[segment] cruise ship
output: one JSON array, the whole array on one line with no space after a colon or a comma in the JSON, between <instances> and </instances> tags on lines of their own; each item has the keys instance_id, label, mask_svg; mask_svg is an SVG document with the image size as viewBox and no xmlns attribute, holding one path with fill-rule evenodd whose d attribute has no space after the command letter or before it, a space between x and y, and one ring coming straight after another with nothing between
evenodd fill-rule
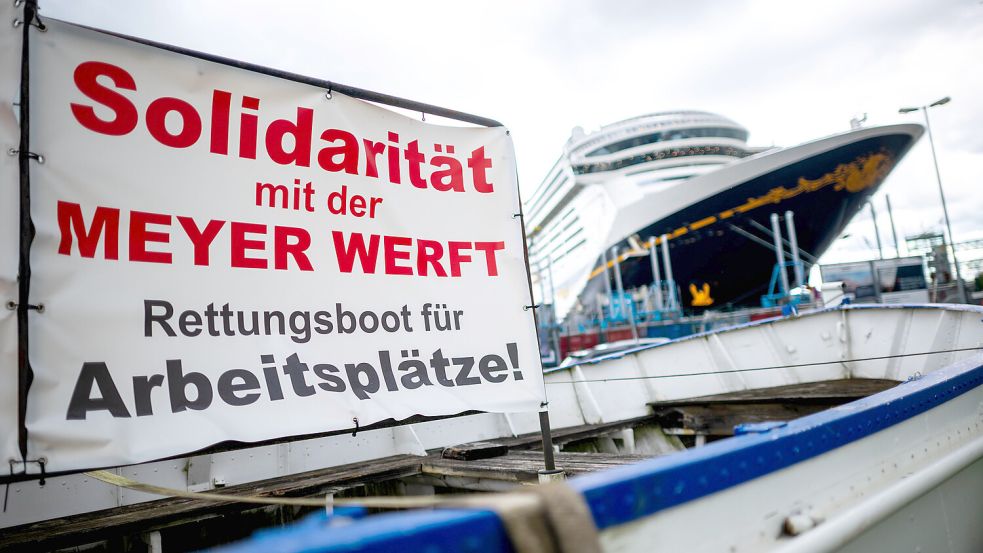
<instances>
[{"instance_id":1,"label":"cruise ship","mask_svg":"<svg viewBox=\"0 0 983 553\"><path fill-rule=\"evenodd\" d=\"M523 205L534 273L551 275L552 291L546 299L554 304L556 318L564 319L571 313L593 314L614 285L617 262L625 291L638 297L656 289L650 249L667 243L678 306L687 311L757 305L768 289L776 262L770 215L791 212L805 275L924 131L920 125L908 124L861 128L788 148L750 148L747 129L726 117L702 111L672 111L639 116L607 125L592 133L575 127L555 165Z\"/></svg>"}]
</instances>

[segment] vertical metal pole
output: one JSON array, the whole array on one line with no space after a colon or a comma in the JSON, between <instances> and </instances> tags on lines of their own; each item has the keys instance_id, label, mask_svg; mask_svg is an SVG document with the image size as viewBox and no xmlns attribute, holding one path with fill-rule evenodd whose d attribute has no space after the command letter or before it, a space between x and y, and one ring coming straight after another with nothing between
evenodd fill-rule
<instances>
[{"instance_id":1,"label":"vertical metal pole","mask_svg":"<svg viewBox=\"0 0 983 553\"><path fill-rule=\"evenodd\" d=\"M541 430L542 442L544 453L544 463L546 471L555 471L556 469L554 453L553 449L549 416L548 410L544 409L539 412L539 418Z\"/></svg>"},{"instance_id":2,"label":"vertical metal pole","mask_svg":"<svg viewBox=\"0 0 983 553\"><path fill-rule=\"evenodd\" d=\"M614 261L614 271L618 296L619 305L621 310L627 309L627 317L629 321L633 339L637 342L639 337L634 317L633 300L631 300L626 307L625 296L620 268L620 256L617 246L611 249Z\"/></svg>"},{"instance_id":3,"label":"vertical metal pole","mask_svg":"<svg viewBox=\"0 0 983 553\"><path fill-rule=\"evenodd\" d=\"M546 286L546 280L543 273L541 262L537 266L537 279L539 284L541 309L545 310L548 303L555 312L555 306L552 305L550 296L547 295ZM552 347L553 328L555 320L554 317L544 317L542 313L537 313L537 322L542 330L546 332L548 342ZM556 363L560 363L558 347L554 352Z\"/></svg>"},{"instance_id":4,"label":"vertical metal pole","mask_svg":"<svg viewBox=\"0 0 983 553\"><path fill-rule=\"evenodd\" d=\"M875 297L876 303L882 303L882 294L879 276L878 271L873 261L868 261L869 271L873 278Z\"/></svg>"},{"instance_id":5,"label":"vertical metal pole","mask_svg":"<svg viewBox=\"0 0 983 553\"><path fill-rule=\"evenodd\" d=\"M676 294L674 277L673 276L668 243L669 239L668 234L661 235L661 248L663 261L663 265L665 269L668 294L667 309L676 311L679 307L678 299Z\"/></svg>"},{"instance_id":6,"label":"vertical metal pole","mask_svg":"<svg viewBox=\"0 0 983 553\"><path fill-rule=\"evenodd\" d=\"M541 409L539 414L542 439L544 450L544 466L547 471L555 471L555 464L552 447L552 439L549 424L548 403L549 403L544 379L543 395L544 400L541 404ZM524 262L527 278L528 301L534 305L534 298L528 247L528 242L521 196L521 189L518 183L518 177L516 174L516 193L518 201L518 213L513 214L513 218L517 215L520 221ZM536 338L537 349L540 342L538 320L534 307L532 312ZM539 369L542 370L542 362Z\"/></svg>"},{"instance_id":7,"label":"vertical metal pole","mask_svg":"<svg viewBox=\"0 0 983 553\"><path fill-rule=\"evenodd\" d=\"M552 315L551 336L558 363L561 361L560 352L559 322L556 314L555 293L555 289L552 268L552 259L548 257L547 264L547 273L549 282L550 298L552 309Z\"/></svg>"},{"instance_id":8,"label":"vertical metal pole","mask_svg":"<svg viewBox=\"0 0 983 553\"><path fill-rule=\"evenodd\" d=\"M879 255L879 259L884 259L881 239L879 234L879 230L877 222L876 210L874 206L872 201L868 200L867 204L870 210L873 222L877 246Z\"/></svg>"},{"instance_id":9,"label":"vertical metal pole","mask_svg":"<svg viewBox=\"0 0 983 553\"><path fill-rule=\"evenodd\" d=\"M541 265L537 265L537 279L539 283L540 295L540 300L543 304L547 303L548 299L546 292L546 284Z\"/></svg>"},{"instance_id":10,"label":"vertical metal pole","mask_svg":"<svg viewBox=\"0 0 983 553\"><path fill-rule=\"evenodd\" d=\"M653 284L655 291L655 303L656 309L660 312L664 310L662 287L662 283L655 237L650 237L649 242L650 246L649 250L650 256L650 260L653 276Z\"/></svg>"},{"instance_id":11,"label":"vertical metal pole","mask_svg":"<svg viewBox=\"0 0 983 553\"><path fill-rule=\"evenodd\" d=\"M605 292L607 296L609 305L609 313L612 303L612 291L609 272L608 271L608 260L606 251L602 250L602 260L604 271L604 276Z\"/></svg>"},{"instance_id":12,"label":"vertical metal pole","mask_svg":"<svg viewBox=\"0 0 983 553\"><path fill-rule=\"evenodd\" d=\"M547 258L547 275L550 293L549 296L551 304L555 304L555 285L553 277L552 268L552 258Z\"/></svg>"},{"instance_id":13,"label":"vertical metal pole","mask_svg":"<svg viewBox=\"0 0 983 553\"><path fill-rule=\"evenodd\" d=\"M782 287L781 292L786 295L789 291L789 285L788 278L785 266L784 252L782 244L782 238L779 220L779 215L773 212L770 217L772 229L774 247L776 255L776 261L779 272L781 285Z\"/></svg>"},{"instance_id":14,"label":"vertical metal pole","mask_svg":"<svg viewBox=\"0 0 983 553\"><path fill-rule=\"evenodd\" d=\"M955 242L953 236L944 193L941 180L930 122L929 118L928 107L922 107L925 116L926 126L930 144L936 176L948 234L949 242L952 248L952 258L958 286L959 299L961 303L968 303L956 253Z\"/></svg>"},{"instance_id":15,"label":"vertical metal pole","mask_svg":"<svg viewBox=\"0 0 983 553\"><path fill-rule=\"evenodd\" d=\"M596 308L599 325L598 328L598 333L599 343L606 343L606 336L604 332L604 321L605 315L601 303L601 295L597 293Z\"/></svg>"},{"instance_id":16,"label":"vertical metal pole","mask_svg":"<svg viewBox=\"0 0 983 553\"><path fill-rule=\"evenodd\" d=\"M791 210L785 211L785 219L794 270L795 280L796 287L800 288L804 286L804 268L801 263L797 239L797 234L794 223L794 214Z\"/></svg>"},{"instance_id":17,"label":"vertical metal pole","mask_svg":"<svg viewBox=\"0 0 983 553\"><path fill-rule=\"evenodd\" d=\"M886 204L895 248L896 252L896 257L900 258L900 247L896 230L895 223L893 216L893 212L891 204L889 195L885 195Z\"/></svg>"}]
</instances>

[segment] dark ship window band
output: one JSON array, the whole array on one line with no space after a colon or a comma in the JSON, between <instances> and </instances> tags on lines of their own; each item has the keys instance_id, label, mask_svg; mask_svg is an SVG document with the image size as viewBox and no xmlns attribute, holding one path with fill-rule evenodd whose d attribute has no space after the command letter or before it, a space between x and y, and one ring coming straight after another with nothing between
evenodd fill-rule
<instances>
[{"instance_id":1,"label":"dark ship window band","mask_svg":"<svg viewBox=\"0 0 983 553\"><path fill-rule=\"evenodd\" d=\"M547 186L542 188L543 192L540 194L538 189L534 194L530 204L530 213L533 214L545 204L566 182L566 175L561 171L553 178ZM559 187L557 184L559 181Z\"/></svg>"},{"instance_id":2,"label":"dark ship window band","mask_svg":"<svg viewBox=\"0 0 983 553\"><path fill-rule=\"evenodd\" d=\"M568 233L567 231L575 224L579 222L579 217L575 217L561 229L557 231L548 234L546 239L540 243L536 245L536 252L539 253L548 250L550 254L556 251L557 247L567 242L583 230L582 225ZM559 238L559 244L555 243Z\"/></svg>"},{"instance_id":3,"label":"dark ship window band","mask_svg":"<svg viewBox=\"0 0 983 553\"><path fill-rule=\"evenodd\" d=\"M686 148L674 148L646 154L642 154L615 161L573 166L573 172L578 175L615 170L651 161L691 156L710 155L742 158L747 156L751 153L743 149L729 146L695 146Z\"/></svg>"},{"instance_id":4,"label":"dark ship window band","mask_svg":"<svg viewBox=\"0 0 983 553\"><path fill-rule=\"evenodd\" d=\"M596 149L586 154L586 157L591 157L610 154L631 148L663 141L676 140L690 138L731 138L746 141L748 137L747 131L731 128L688 128L663 131L622 140Z\"/></svg>"},{"instance_id":5,"label":"dark ship window band","mask_svg":"<svg viewBox=\"0 0 983 553\"><path fill-rule=\"evenodd\" d=\"M554 259L554 262L558 262L565 257L586 243L586 238L580 240L569 248L562 254L558 256Z\"/></svg>"}]
</instances>

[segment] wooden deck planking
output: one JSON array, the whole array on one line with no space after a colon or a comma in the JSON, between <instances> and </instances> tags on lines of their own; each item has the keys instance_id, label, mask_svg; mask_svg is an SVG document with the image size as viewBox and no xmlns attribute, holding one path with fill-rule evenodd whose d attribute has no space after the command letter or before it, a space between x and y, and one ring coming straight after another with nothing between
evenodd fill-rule
<instances>
[{"instance_id":1,"label":"wooden deck planking","mask_svg":"<svg viewBox=\"0 0 983 553\"><path fill-rule=\"evenodd\" d=\"M875 379L842 379L739 391L729 393L654 403L655 419L669 433L690 433L714 436L733 436L733 428L739 424L782 421L792 420L883 391L897 385L898 381Z\"/></svg>"},{"instance_id":2,"label":"wooden deck planking","mask_svg":"<svg viewBox=\"0 0 983 553\"><path fill-rule=\"evenodd\" d=\"M167 498L157 500L44 521L32 524L7 528L0 532L0 549L50 549L94 542L129 532L144 532L178 522L256 508L260 506L232 501L225 503L184 498ZM323 489L348 486L414 475L419 473L422 457L401 455L366 463L357 463L302 473L246 484L211 490L217 494L297 497L311 495Z\"/></svg>"},{"instance_id":3,"label":"wooden deck planking","mask_svg":"<svg viewBox=\"0 0 983 553\"><path fill-rule=\"evenodd\" d=\"M429 475L479 478L520 483L533 483L538 481L538 471L544 467L542 453L529 451L513 451L503 456L478 460L466 461L431 457L424 461L420 472ZM570 475L576 475L643 461L652 457L641 455L594 453L567 453L561 452L555 454L556 465Z\"/></svg>"},{"instance_id":4,"label":"wooden deck planking","mask_svg":"<svg viewBox=\"0 0 983 553\"><path fill-rule=\"evenodd\" d=\"M238 513L263 507L234 501L225 503L182 498L161 499L7 528L0 531L0 550L45 550L87 544L128 534L136 534L213 517ZM422 474L424 463L448 471L477 471L482 478L490 478L493 472L491 459L485 468L476 465L473 469L457 468L450 463L474 464L481 461L461 461L441 459L441 453L437 452L425 457L405 455L322 469L212 490L216 493L236 495L299 497L317 495L333 488L345 488L409 477ZM540 435L536 433L488 441L508 448L508 460L500 462L504 470L515 470L517 476L510 480L499 471L498 478L516 483L536 481L536 471L543 466L542 453L532 449L541 447ZM554 443L564 443L613 432L652 420L650 416L613 423L580 426L554 431ZM622 464L608 458L608 454L597 454L595 461L587 461L578 454L557 454L558 464L569 463L569 474L579 474Z\"/></svg>"},{"instance_id":5,"label":"wooden deck planking","mask_svg":"<svg viewBox=\"0 0 983 553\"><path fill-rule=\"evenodd\" d=\"M655 408L706 403L754 403L758 402L773 403L808 403L812 402L827 404L834 402L843 403L868 396L892 388L901 382L892 380L874 379L840 379L796 384L774 387L745 390L713 395L659 402L650 404Z\"/></svg>"}]
</instances>

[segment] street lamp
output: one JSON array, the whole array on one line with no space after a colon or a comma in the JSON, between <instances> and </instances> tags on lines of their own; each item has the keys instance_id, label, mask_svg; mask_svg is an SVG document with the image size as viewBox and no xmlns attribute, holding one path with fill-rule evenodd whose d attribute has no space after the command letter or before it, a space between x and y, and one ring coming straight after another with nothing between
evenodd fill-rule
<instances>
[{"instance_id":1,"label":"street lamp","mask_svg":"<svg viewBox=\"0 0 983 553\"><path fill-rule=\"evenodd\" d=\"M958 296L961 303L968 303L961 275L954 241L944 193L941 180L930 122L928 108L945 105L951 101L950 97L946 96L926 106L914 107L903 107L899 109L899 113L908 113L921 110L924 114L937 180L948 236L949 243L952 248L952 256L957 283Z\"/></svg>"}]
</instances>

